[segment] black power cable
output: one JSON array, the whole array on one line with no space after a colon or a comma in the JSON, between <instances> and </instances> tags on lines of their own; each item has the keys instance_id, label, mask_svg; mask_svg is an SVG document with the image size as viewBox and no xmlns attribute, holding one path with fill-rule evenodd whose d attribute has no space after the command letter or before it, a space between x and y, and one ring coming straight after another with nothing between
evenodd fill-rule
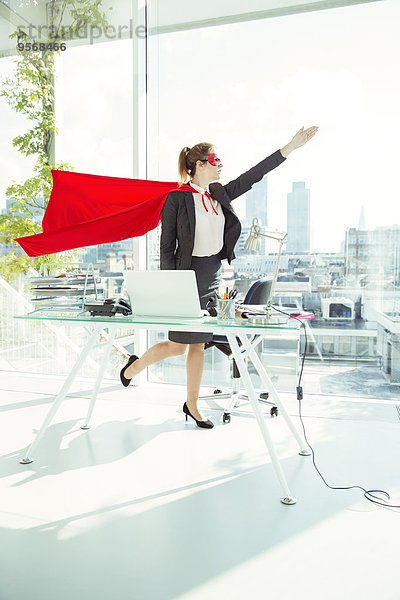
<instances>
[{"instance_id":1,"label":"black power cable","mask_svg":"<svg viewBox=\"0 0 400 600\"><path fill-rule=\"evenodd\" d=\"M400 508L400 505L389 504L390 494L386 491L377 489L367 490L361 486L357 485L347 486L331 486L326 480L318 468L315 461L315 452L307 438L301 410L301 402L303 398L303 391L301 385L301 381L303 373L304 365L307 349L307 334L305 324L298 318L290 314L280 310L273 306L274 310L298 321L304 329L305 343L298 382L298 385L296 389L297 395L297 399L299 403L299 416L302 427L305 440L312 453L312 462L317 472L326 486L333 490L340 490L359 489L363 491L366 499L375 504L391 508ZM387 499L385 500L379 497L379 495Z\"/></svg>"}]
</instances>

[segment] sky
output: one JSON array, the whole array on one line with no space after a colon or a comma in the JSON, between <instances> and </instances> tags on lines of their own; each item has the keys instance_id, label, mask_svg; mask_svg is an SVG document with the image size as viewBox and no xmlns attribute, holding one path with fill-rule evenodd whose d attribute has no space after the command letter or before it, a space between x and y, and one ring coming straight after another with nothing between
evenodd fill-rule
<instances>
[{"instance_id":1,"label":"sky","mask_svg":"<svg viewBox=\"0 0 400 600\"><path fill-rule=\"evenodd\" d=\"M224 164L222 183L227 182L288 143L300 126L319 125L319 132L309 143L292 153L284 163L268 175L268 212L270 225L278 229L286 228L286 199L294 181L305 181L311 200L312 249L316 251L339 251L346 227L357 226L363 205L367 228L400 223L398 182L400 125L400 92L398 24L400 20L400 1L386 1L164 35L150 39L148 170L149 179L177 180L177 158L181 147L208 140L216 145ZM80 48L68 48L58 63L57 116L60 132L56 159L71 162L77 171L132 177L132 54L128 40ZM10 145L11 138L25 129L25 123L0 100L0 203L10 179L21 180L31 174L32 161L19 155ZM1 59L0 78L12 70L12 61ZM244 202L238 199L234 205L240 217L244 218Z\"/></svg>"}]
</instances>

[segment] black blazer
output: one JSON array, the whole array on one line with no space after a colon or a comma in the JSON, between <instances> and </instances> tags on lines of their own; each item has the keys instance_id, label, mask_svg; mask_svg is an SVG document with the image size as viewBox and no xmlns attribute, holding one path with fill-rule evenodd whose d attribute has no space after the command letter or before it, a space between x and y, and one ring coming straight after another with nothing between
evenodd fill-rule
<instances>
[{"instance_id":1,"label":"black blazer","mask_svg":"<svg viewBox=\"0 0 400 600\"><path fill-rule=\"evenodd\" d=\"M193 195L189 192L174 191L169 193L162 211L162 218L160 250L160 269L189 269L191 263L195 231L195 211ZM211 197L220 203L225 216L224 239L224 244L220 253L221 259L226 258L230 264L235 257L234 248L241 232L241 224L231 204L232 200L249 191L254 184L262 179L264 175L281 164L285 159L278 149L277 151L235 179L225 185L218 182L210 183L209 188Z\"/></svg>"}]
</instances>

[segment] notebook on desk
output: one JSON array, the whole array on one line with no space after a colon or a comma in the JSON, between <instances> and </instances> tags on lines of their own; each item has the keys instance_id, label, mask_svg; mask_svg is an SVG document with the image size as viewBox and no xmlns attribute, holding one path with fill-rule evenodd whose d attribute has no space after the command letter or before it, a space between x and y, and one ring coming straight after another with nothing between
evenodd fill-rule
<instances>
[{"instance_id":1,"label":"notebook on desk","mask_svg":"<svg viewBox=\"0 0 400 600\"><path fill-rule=\"evenodd\" d=\"M133 316L199 318L209 314L201 308L198 293L195 274L194 270L160 270L158 271L123 271L124 278L132 310Z\"/></svg>"}]
</instances>

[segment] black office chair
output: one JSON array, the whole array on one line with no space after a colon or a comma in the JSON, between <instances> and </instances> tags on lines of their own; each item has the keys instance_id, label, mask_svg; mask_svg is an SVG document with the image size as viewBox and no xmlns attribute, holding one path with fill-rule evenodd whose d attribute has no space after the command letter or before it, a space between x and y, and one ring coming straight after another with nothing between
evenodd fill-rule
<instances>
[{"instance_id":1,"label":"black office chair","mask_svg":"<svg viewBox=\"0 0 400 600\"><path fill-rule=\"evenodd\" d=\"M233 383L231 391L224 393L219 389L215 389L212 395L206 396L201 396L200 399L220 399L224 398L228 399L223 414L223 422L228 424L231 420L231 412L233 407L238 407L242 399L248 400L247 394L240 394L240 374L234 358L233 357L229 343L225 335L214 334L212 340L205 344L205 349L215 347L229 358L232 362L232 373ZM242 304L249 305L266 305L268 301L271 289L273 278L267 277L254 282L248 291ZM259 394L259 401L271 405L270 416L278 416L278 407L273 403L268 401L269 393L266 391Z\"/></svg>"}]
</instances>

